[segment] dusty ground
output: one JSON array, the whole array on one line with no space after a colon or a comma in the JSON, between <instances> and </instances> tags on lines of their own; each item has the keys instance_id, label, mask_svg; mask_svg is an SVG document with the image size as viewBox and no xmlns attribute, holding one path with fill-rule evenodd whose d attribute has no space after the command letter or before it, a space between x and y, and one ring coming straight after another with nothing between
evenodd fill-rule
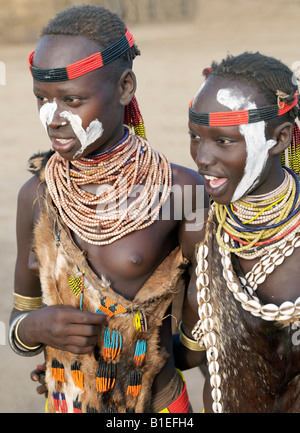
<instances>
[{"instance_id":1,"label":"dusty ground","mask_svg":"<svg viewBox=\"0 0 300 433\"><path fill-rule=\"evenodd\" d=\"M280 58L291 67L294 62L300 60L299 43L299 26L300 0L274 0L268 3L263 0L200 0L200 12L193 23L130 27L142 52L142 56L136 60L135 69L138 79L138 91L137 95L146 125L149 139L153 146L162 151L174 162L194 168L193 163L189 155L189 142L187 134L187 106L190 100L202 83L201 72L213 59L219 60L229 52L235 54L246 50L257 51ZM32 95L32 83L27 68L27 57L29 52L34 49L34 44L17 46L0 46L0 60L6 64L6 85L0 85L1 152L0 189L1 246L0 255L1 292L0 313L0 393L0 412L43 412L44 400L35 394L35 387L29 379L29 372L41 358L20 358L11 351L1 332L4 325L7 331L12 298L14 267L16 253L15 234L15 218L17 194L20 187L29 176L25 168L27 160L32 153L38 150L48 149L48 140L38 118L34 99ZM195 369L186 373L191 399L195 411L202 412L202 375Z\"/></svg>"}]
</instances>

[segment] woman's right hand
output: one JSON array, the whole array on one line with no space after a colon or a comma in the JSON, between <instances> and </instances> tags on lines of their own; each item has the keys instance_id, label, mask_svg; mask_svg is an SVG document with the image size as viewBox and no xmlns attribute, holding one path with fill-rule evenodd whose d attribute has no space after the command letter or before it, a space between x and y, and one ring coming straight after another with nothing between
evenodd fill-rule
<instances>
[{"instance_id":1,"label":"woman's right hand","mask_svg":"<svg viewBox=\"0 0 300 433\"><path fill-rule=\"evenodd\" d=\"M48 306L32 312L20 323L19 330L19 338L27 345L32 347L42 343L54 348L78 354L83 354L92 352L97 342L101 327L106 325L109 319L107 315L79 310L70 306Z\"/></svg>"}]
</instances>

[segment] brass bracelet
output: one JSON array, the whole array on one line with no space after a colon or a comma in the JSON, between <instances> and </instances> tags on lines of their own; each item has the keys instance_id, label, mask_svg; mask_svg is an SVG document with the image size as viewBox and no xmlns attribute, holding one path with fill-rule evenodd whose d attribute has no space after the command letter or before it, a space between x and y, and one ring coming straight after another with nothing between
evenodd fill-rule
<instances>
[{"instance_id":1,"label":"brass bracelet","mask_svg":"<svg viewBox=\"0 0 300 433\"><path fill-rule=\"evenodd\" d=\"M39 309L42 307L42 297L32 297L21 295L17 293L14 293L14 308L20 311L31 311Z\"/></svg>"},{"instance_id":2,"label":"brass bracelet","mask_svg":"<svg viewBox=\"0 0 300 433\"><path fill-rule=\"evenodd\" d=\"M179 337L181 344L187 348L192 351L202 351L206 349L201 347L200 347L197 341L187 336L184 332L182 326L182 322L180 322L178 326L179 330Z\"/></svg>"}]
</instances>

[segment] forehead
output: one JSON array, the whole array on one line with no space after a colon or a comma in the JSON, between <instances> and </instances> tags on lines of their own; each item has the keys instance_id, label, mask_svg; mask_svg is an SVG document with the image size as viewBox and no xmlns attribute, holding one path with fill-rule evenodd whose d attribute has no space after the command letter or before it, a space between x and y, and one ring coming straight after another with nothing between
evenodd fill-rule
<instances>
[{"instance_id":1,"label":"forehead","mask_svg":"<svg viewBox=\"0 0 300 433\"><path fill-rule=\"evenodd\" d=\"M33 66L45 69L64 67L70 64L74 63L100 51L101 47L95 42L84 36L49 35L46 35L41 38L36 48L33 60Z\"/></svg>"},{"instance_id":2,"label":"forehead","mask_svg":"<svg viewBox=\"0 0 300 433\"><path fill-rule=\"evenodd\" d=\"M193 102L193 109L197 112L204 112L208 113L219 112L233 111L253 108L253 103L258 107L266 104L266 100L258 91L254 86L231 79L215 76L209 76L206 80L197 93Z\"/></svg>"},{"instance_id":3,"label":"forehead","mask_svg":"<svg viewBox=\"0 0 300 433\"><path fill-rule=\"evenodd\" d=\"M101 47L95 42L84 36L47 35L41 38L35 50L33 61L33 66L43 69L48 69L65 67L100 51ZM38 93L42 93L54 91L61 91L61 93L75 92L80 89L85 90L95 91L104 85L114 83L114 77L111 71L110 65L89 72L81 76L71 80L52 82L45 82L34 80L34 91Z\"/></svg>"}]
</instances>

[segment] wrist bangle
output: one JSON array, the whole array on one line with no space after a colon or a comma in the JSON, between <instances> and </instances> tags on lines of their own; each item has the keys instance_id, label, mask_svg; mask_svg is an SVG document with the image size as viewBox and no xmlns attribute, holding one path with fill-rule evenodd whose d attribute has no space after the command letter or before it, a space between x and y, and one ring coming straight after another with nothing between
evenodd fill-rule
<instances>
[{"instance_id":1,"label":"wrist bangle","mask_svg":"<svg viewBox=\"0 0 300 433\"><path fill-rule=\"evenodd\" d=\"M25 345L20 339L18 335L18 329L21 322L29 313L23 313L15 318L11 323L8 336L9 343L13 351L19 355L24 356L34 356L42 352L44 345L42 344L32 347Z\"/></svg>"},{"instance_id":2,"label":"wrist bangle","mask_svg":"<svg viewBox=\"0 0 300 433\"><path fill-rule=\"evenodd\" d=\"M201 347L200 347L197 341L187 336L184 332L182 326L182 322L180 322L178 326L179 330L179 337L181 344L187 348L192 351L202 351L206 349Z\"/></svg>"}]
</instances>

